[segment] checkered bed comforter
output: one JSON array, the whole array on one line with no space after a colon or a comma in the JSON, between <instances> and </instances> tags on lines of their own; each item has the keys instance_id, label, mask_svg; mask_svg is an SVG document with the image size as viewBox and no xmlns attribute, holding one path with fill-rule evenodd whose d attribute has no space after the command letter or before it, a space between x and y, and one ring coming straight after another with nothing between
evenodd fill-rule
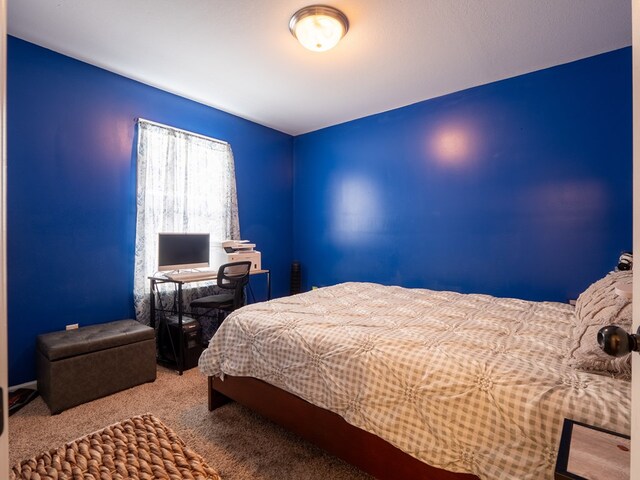
<instances>
[{"instance_id":1,"label":"checkered bed comforter","mask_svg":"<svg viewBox=\"0 0 640 480\"><path fill-rule=\"evenodd\" d=\"M451 471L472 473L483 479L552 479L563 417L569 418L628 434L630 426L630 383L575 370L565 365L574 308L566 304L528 301L360 283L347 283L241 308L227 318L200 359L200 370L210 376L252 376L295 394L316 405L340 414L346 421L383 438L421 461Z\"/></svg>"}]
</instances>

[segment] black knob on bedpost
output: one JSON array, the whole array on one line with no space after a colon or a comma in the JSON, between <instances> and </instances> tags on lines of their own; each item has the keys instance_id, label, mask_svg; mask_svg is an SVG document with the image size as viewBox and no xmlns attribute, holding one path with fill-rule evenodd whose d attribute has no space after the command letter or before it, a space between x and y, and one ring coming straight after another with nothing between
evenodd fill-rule
<instances>
[{"instance_id":1,"label":"black knob on bedpost","mask_svg":"<svg viewBox=\"0 0 640 480\"><path fill-rule=\"evenodd\" d=\"M617 357L623 356L633 351L638 351L638 336L636 335L627 333L623 328L615 325L610 325L600 329L597 335L597 340L600 347L603 351L609 355Z\"/></svg>"}]
</instances>

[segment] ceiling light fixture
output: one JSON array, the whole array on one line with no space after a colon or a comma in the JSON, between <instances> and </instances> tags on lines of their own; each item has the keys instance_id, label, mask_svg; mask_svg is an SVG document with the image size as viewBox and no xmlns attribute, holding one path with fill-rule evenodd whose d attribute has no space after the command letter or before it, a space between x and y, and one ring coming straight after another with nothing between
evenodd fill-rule
<instances>
[{"instance_id":1,"label":"ceiling light fixture","mask_svg":"<svg viewBox=\"0 0 640 480\"><path fill-rule=\"evenodd\" d=\"M320 5L311 5L303 8L297 11L292 17L289 23L289 28L293 36L306 48L310 50L319 52L328 50L334 47L347 32L349 27L349 23L346 15L339 10L330 6Z\"/></svg>"}]
</instances>

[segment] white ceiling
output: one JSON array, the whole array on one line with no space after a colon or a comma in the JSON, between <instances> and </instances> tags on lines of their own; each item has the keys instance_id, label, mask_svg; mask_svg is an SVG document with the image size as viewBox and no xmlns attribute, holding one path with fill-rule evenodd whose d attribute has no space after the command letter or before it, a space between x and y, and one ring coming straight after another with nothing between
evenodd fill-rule
<instances>
[{"instance_id":1,"label":"white ceiling","mask_svg":"<svg viewBox=\"0 0 640 480\"><path fill-rule=\"evenodd\" d=\"M350 31L335 49L320 54L303 49L288 32L288 20L296 10L314 1L292 0L9 0L8 29L10 34L86 62L294 135L299 134L468 88L624 47L631 44L631 0L331 0L326 3L341 9L350 18Z\"/></svg>"}]
</instances>

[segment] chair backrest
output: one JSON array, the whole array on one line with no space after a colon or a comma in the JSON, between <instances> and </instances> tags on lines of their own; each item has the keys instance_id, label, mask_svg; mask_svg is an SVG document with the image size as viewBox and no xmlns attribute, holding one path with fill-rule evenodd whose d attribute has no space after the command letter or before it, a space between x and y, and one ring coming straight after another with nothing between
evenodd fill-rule
<instances>
[{"instance_id":1,"label":"chair backrest","mask_svg":"<svg viewBox=\"0 0 640 480\"><path fill-rule=\"evenodd\" d=\"M217 277L217 284L219 288L230 290L234 290L234 309L241 307L243 305L244 291L244 287L249 283L249 274L251 267L251 261L243 261L239 262L236 262L224 264L220 266Z\"/></svg>"}]
</instances>

